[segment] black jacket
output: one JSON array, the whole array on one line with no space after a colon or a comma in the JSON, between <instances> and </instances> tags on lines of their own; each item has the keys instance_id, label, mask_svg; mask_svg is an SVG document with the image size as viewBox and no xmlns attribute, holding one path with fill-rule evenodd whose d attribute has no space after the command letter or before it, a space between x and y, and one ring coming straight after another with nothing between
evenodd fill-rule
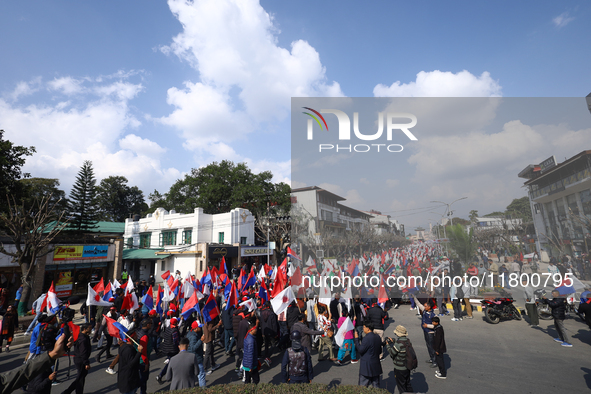
<instances>
[{"instance_id":1,"label":"black jacket","mask_svg":"<svg viewBox=\"0 0 591 394\"><path fill-rule=\"evenodd\" d=\"M442 354L447 352L445 340L444 330L442 326L438 324L434 329L435 334L434 335L433 346L433 350L438 353Z\"/></svg>"},{"instance_id":2,"label":"black jacket","mask_svg":"<svg viewBox=\"0 0 591 394\"><path fill-rule=\"evenodd\" d=\"M372 322L374 329L384 330L384 324L383 322L387 315L385 311L381 307L377 306L373 306L367 310L365 318Z\"/></svg>"},{"instance_id":3,"label":"black jacket","mask_svg":"<svg viewBox=\"0 0 591 394\"><path fill-rule=\"evenodd\" d=\"M371 332L364 337L362 342L360 344L358 337L354 340L357 351L360 356L360 365L359 374L368 377L375 377L382 374L382 369L380 360L380 356L382 352L382 343L381 339L376 333Z\"/></svg>"},{"instance_id":4,"label":"black jacket","mask_svg":"<svg viewBox=\"0 0 591 394\"><path fill-rule=\"evenodd\" d=\"M233 313L235 309L232 305L231 307L227 308L223 308L221 315L223 326L225 330L232 330L233 332Z\"/></svg>"},{"instance_id":5,"label":"black jacket","mask_svg":"<svg viewBox=\"0 0 591 394\"><path fill-rule=\"evenodd\" d=\"M278 320L277 316L271 308L264 307L261 313L261 328L264 336L276 337L279 331Z\"/></svg>"},{"instance_id":6,"label":"black jacket","mask_svg":"<svg viewBox=\"0 0 591 394\"><path fill-rule=\"evenodd\" d=\"M286 319L288 327L291 331L292 326L299 320L300 309L298 308L297 304L293 303L288 306L287 311Z\"/></svg>"},{"instance_id":7,"label":"black jacket","mask_svg":"<svg viewBox=\"0 0 591 394\"><path fill-rule=\"evenodd\" d=\"M117 380L117 386L120 392L125 393L129 392L140 387L139 367L141 355L133 346L126 343L121 343L119 350L119 366Z\"/></svg>"},{"instance_id":8,"label":"black jacket","mask_svg":"<svg viewBox=\"0 0 591 394\"><path fill-rule=\"evenodd\" d=\"M244 319L244 314L241 309L238 309L234 311L232 319L232 324L234 335L235 338L238 334L240 322Z\"/></svg>"},{"instance_id":9,"label":"black jacket","mask_svg":"<svg viewBox=\"0 0 591 394\"><path fill-rule=\"evenodd\" d=\"M26 393L31 394L50 394L52 386L52 381L50 381L48 377L52 372L51 368L46 368L43 372L28 383Z\"/></svg>"},{"instance_id":10,"label":"black jacket","mask_svg":"<svg viewBox=\"0 0 591 394\"><path fill-rule=\"evenodd\" d=\"M289 354L288 350L286 350L283 357L281 369L284 383L287 383L289 379L294 378L289 375L289 362L290 364ZM307 372L306 379L307 377L307 381L311 381L314 377L313 366L310 353L308 349L302 346L301 351L305 352L305 356ZM295 378L300 378L299 376Z\"/></svg>"},{"instance_id":11,"label":"black jacket","mask_svg":"<svg viewBox=\"0 0 591 394\"><path fill-rule=\"evenodd\" d=\"M561 320L564 320L566 316L565 315L567 303L565 298L555 298L551 300L546 299L542 299L544 303L548 304L552 310L552 314L553 318Z\"/></svg>"},{"instance_id":12,"label":"black jacket","mask_svg":"<svg viewBox=\"0 0 591 394\"><path fill-rule=\"evenodd\" d=\"M234 332L235 337L236 341L236 345L238 349L243 349L244 341L249 329L249 324L248 319L243 319L240 323L237 331Z\"/></svg>"},{"instance_id":13,"label":"black jacket","mask_svg":"<svg viewBox=\"0 0 591 394\"><path fill-rule=\"evenodd\" d=\"M88 336L81 332L77 340L74 345L74 363L81 363L84 365L90 365L89 360L91 353L91 342L89 336Z\"/></svg>"}]
</instances>

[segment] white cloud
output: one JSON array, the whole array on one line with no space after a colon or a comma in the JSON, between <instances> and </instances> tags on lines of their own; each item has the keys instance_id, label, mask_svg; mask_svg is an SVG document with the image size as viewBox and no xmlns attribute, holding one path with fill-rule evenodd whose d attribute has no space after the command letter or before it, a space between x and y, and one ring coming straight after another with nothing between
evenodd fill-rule
<instances>
[{"instance_id":1,"label":"white cloud","mask_svg":"<svg viewBox=\"0 0 591 394\"><path fill-rule=\"evenodd\" d=\"M347 199L343 202L346 206L355 207L355 209L361 209L363 208L359 208L365 204L365 200L356 189L352 189L346 192L345 196L343 196Z\"/></svg>"},{"instance_id":2,"label":"white cloud","mask_svg":"<svg viewBox=\"0 0 591 394\"><path fill-rule=\"evenodd\" d=\"M570 12L565 12L552 19L553 24L559 29L564 27L574 20L575 18L570 16Z\"/></svg>"},{"instance_id":3,"label":"white cloud","mask_svg":"<svg viewBox=\"0 0 591 394\"><path fill-rule=\"evenodd\" d=\"M370 181L366 178L362 178L358 181L360 181L360 183L367 185L371 184L370 183Z\"/></svg>"},{"instance_id":4,"label":"white cloud","mask_svg":"<svg viewBox=\"0 0 591 394\"><path fill-rule=\"evenodd\" d=\"M59 91L66 95L71 95L81 93L83 90L82 83L83 81L68 76L66 77L54 78L54 80L47 83L49 89L52 90Z\"/></svg>"},{"instance_id":5,"label":"white cloud","mask_svg":"<svg viewBox=\"0 0 591 394\"><path fill-rule=\"evenodd\" d=\"M344 197L344 189L340 186L335 184L325 183L321 183L317 185L317 186L330 192L341 196Z\"/></svg>"},{"instance_id":6,"label":"white cloud","mask_svg":"<svg viewBox=\"0 0 591 394\"><path fill-rule=\"evenodd\" d=\"M493 80L488 72L484 72L478 77L465 70L455 74L451 72L444 72L436 70L430 72L422 71L417 74L416 81L405 83L398 81L389 86L379 84L375 87L373 92L375 97L497 97L501 96L501 87L497 81Z\"/></svg>"},{"instance_id":7,"label":"white cloud","mask_svg":"<svg viewBox=\"0 0 591 394\"><path fill-rule=\"evenodd\" d=\"M39 101L26 107L0 99L0 116L2 128L6 130L6 138L19 145L35 146L37 153L27 159L25 169L36 176L59 178L63 188L68 191L84 159L92 161L97 179L112 175L125 175L133 185L137 185L147 193L155 187L166 187L181 174L175 168L161 168L160 157L165 150L156 143L133 134L124 135L130 130L137 128L141 124L129 111L129 101L142 90L142 85L123 80L101 84L90 78L75 78L66 76L45 83L39 79L38 87L52 91L56 96L49 102ZM64 96L68 96L79 93L75 100L59 100Z\"/></svg>"},{"instance_id":8,"label":"white cloud","mask_svg":"<svg viewBox=\"0 0 591 394\"><path fill-rule=\"evenodd\" d=\"M27 82L23 81L18 82L14 90L7 95L12 101L15 101L22 97L30 95L34 93L40 89L41 77L34 77L31 81Z\"/></svg>"},{"instance_id":9,"label":"white cloud","mask_svg":"<svg viewBox=\"0 0 591 394\"><path fill-rule=\"evenodd\" d=\"M188 149L198 150L203 138L210 142L232 142L253 132L265 122L276 122L284 120L289 114L291 96L343 96L339 84L335 82L328 83L318 52L305 41L299 40L292 43L290 51L277 45L278 31L271 16L263 9L257 0L234 0L223 2L215 0L205 0L190 2L182 0L168 0L169 8L183 26L183 31L173 39L172 45L161 48L163 53L172 53L191 64L199 73L199 82L185 81L185 89L171 88L168 92L167 102L176 108L170 115L159 119L162 123L174 126L181 130Z\"/></svg>"}]
</instances>

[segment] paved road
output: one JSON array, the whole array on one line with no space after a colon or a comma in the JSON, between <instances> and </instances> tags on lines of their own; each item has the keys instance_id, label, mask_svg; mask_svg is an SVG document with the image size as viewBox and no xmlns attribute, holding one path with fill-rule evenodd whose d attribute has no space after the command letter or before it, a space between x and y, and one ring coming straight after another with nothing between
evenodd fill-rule
<instances>
[{"instance_id":1,"label":"paved road","mask_svg":"<svg viewBox=\"0 0 591 394\"><path fill-rule=\"evenodd\" d=\"M551 339L557 336L552 321L541 321L541 328L528 328L527 317L522 321L506 321L494 326L485 322L480 312L475 312L473 321L465 319L460 322L451 322L448 317L443 318L443 325L446 331L448 380L441 380L434 378L434 371L425 363L427 353L417 315L405 305L393 311L386 331L388 336L392 336L394 327L400 323L408 329L419 359L419 367L412 377L412 384L416 392L442 393L476 392L480 394L515 393L554 393L558 392L579 393L588 392L591 387L591 364L588 359L591 348L591 332L580 319L571 317L564 322L572 337L573 348L564 348ZM341 384L356 385L358 377L359 364L335 365L327 360L318 364L315 350L313 356L315 377L314 382L337 385ZM87 379L85 393L116 393L116 377L105 373L108 362L97 363L92 352L90 373ZM227 358L218 347L215 355L223 367L207 377L207 384L240 383L235 373L233 360ZM0 371L5 371L20 365L27 349L21 348L0 355ZM275 353L271 368L261 371L262 382L281 383L280 367L281 354ZM163 365L163 357L152 361L151 373L148 388L149 392L168 392L169 384L159 385L154 378ZM391 359L387 359L383 364L384 371L382 387L392 392L396 388ZM61 393L70 382L65 382L53 388L53 393ZM65 380L65 372L60 372L58 379Z\"/></svg>"}]
</instances>

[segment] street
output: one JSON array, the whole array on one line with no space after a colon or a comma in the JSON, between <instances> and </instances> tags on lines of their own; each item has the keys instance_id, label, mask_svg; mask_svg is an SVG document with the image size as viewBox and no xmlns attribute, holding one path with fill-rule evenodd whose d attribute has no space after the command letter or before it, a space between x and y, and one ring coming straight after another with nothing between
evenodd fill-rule
<instances>
[{"instance_id":1,"label":"street","mask_svg":"<svg viewBox=\"0 0 591 394\"><path fill-rule=\"evenodd\" d=\"M565 348L552 340L557 334L551 321L540 320L540 328L529 328L527 316L521 321L503 321L495 326L485 322L481 312L474 311L474 319L451 323L449 316L442 317L442 324L445 330L448 352L445 357L448 370L448 380L436 379L432 368L426 363L427 353L417 314L406 305L402 305L399 309L390 311L391 320L387 321L386 335L392 337L395 326L400 324L406 327L419 359L418 369L412 374L411 382L415 392L445 393L476 392L480 394L497 393L552 393L556 392L581 393L591 389L591 366L589 362L589 347L591 343L591 333L586 325L577 317L570 317L565 320L565 325L572 337L573 348ZM329 361L317 362L317 353L314 349L312 353L315 377L313 382L334 385L357 385L359 364L351 364L347 355L345 366L338 366ZM117 393L116 377L105 372L110 360L97 365L94 350L91 359L91 370L86 380L85 393ZM221 348L216 347L216 360L223 366L207 377L207 386L226 383L241 384L234 371L234 361L223 354ZM26 348L22 347L0 355L0 370L5 371L20 366L26 353ZM275 352L270 369L263 367L260 382L281 383L281 354ZM152 360L148 392L167 392L170 384L159 385L154 378L163 366L164 357ZM382 364L384 373L381 387L391 392L396 388L392 360L388 357ZM51 390L55 393L63 392L72 380L65 380L67 363L61 361L58 379L63 382ZM522 291L514 290L517 306L523 309L523 300L519 297Z\"/></svg>"}]
</instances>

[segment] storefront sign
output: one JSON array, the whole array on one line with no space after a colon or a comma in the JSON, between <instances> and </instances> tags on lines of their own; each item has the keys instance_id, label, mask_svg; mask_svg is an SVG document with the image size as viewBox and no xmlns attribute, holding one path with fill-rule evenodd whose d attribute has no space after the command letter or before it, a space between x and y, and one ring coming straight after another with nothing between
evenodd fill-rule
<instances>
[{"instance_id":1,"label":"storefront sign","mask_svg":"<svg viewBox=\"0 0 591 394\"><path fill-rule=\"evenodd\" d=\"M241 255L242 257L255 256L264 256L272 253L272 250L268 249L266 248L268 247L242 247L241 250Z\"/></svg>"},{"instance_id":2,"label":"storefront sign","mask_svg":"<svg viewBox=\"0 0 591 394\"><path fill-rule=\"evenodd\" d=\"M555 156L551 156L551 157L545 160L541 163L540 164L540 169L541 173L543 173L548 170L556 166L557 164Z\"/></svg>"},{"instance_id":3,"label":"storefront sign","mask_svg":"<svg viewBox=\"0 0 591 394\"><path fill-rule=\"evenodd\" d=\"M98 259L106 259L108 256L108 251L109 245L59 245L55 247L53 261L77 260Z\"/></svg>"},{"instance_id":4,"label":"storefront sign","mask_svg":"<svg viewBox=\"0 0 591 394\"><path fill-rule=\"evenodd\" d=\"M59 278L55 285L56 295L61 298L64 297L68 297L72 295L73 284L72 271L60 271L59 274Z\"/></svg>"},{"instance_id":5,"label":"storefront sign","mask_svg":"<svg viewBox=\"0 0 591 394\"><path fill-rule=\"evenodd\" d=\"M208 246L208 258L212 258L233 257L238 257L238 247L232 246Z\"/></svg>"}]
</instances>

